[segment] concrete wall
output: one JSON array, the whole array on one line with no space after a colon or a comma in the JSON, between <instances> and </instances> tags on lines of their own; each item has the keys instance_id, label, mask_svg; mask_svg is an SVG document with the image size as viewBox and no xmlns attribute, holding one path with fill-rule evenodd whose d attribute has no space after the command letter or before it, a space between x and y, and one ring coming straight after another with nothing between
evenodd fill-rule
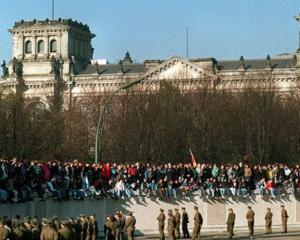
<instances>
[{"instance_id":1,"label":"concrete wall","mask_svg":"<svg viewBox=\"0 0 300 240\"><path fill-rule=\"evenodd\" d=\"M233 208L236 214L236 228L247 229L246 214L248 205L252 206L256 214L255 219L255 224L256 228L264 228L264 217L267 206L271 208L273 212L273 229L280 228L281 221L280 214L280 205L283 204L285 205L289 215L288 223L289 227L300 227L300 202L293 196L289 196L283 199L272 200L268 199L262 199L258 196L254 196L250 199L236 202L231 200L220 202L214 202L194 196L189 198L165 201L160 201L155 198L152 199L144 197L139 201L135 198L124 200L113 200L109 199L77 201L57 202L50 200L43 202L35 201L26 203L10 204L0 204L0 215L5 215L12 217L19 213L21 217L28 216L49 217L56 215L63 219L73 216L77 216L82 213L89 214L96 213L99 224L100 230L103 231L103 221L106 215L111 214L117 209L124 211L124 212L133 211L137 221L137 231L144 234L157 232L157 223L156 219L160 208L164 208L165 210L177 208L185 207L189 215L190 221L189 227L192 228L193 224L193 215L194 213L193 206L197 205L204 219L203 231L224 231L228 208Z\"/></svg>"}]
</instances>

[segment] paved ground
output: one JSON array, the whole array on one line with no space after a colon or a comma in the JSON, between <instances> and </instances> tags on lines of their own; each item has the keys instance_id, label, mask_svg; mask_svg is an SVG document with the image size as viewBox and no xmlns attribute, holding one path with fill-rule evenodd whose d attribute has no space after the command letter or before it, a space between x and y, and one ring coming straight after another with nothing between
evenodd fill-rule
<instances>
[{"instance_id":1,"label":"paved ground","mask_svg":"<svg viewBox=\"0 0 300 240\"><path fill-rule=\"evenodd\" d=\"M257 233L254 237L254 239L259 240L300 240L300 232L293 232L286 234L276 233L268 235L261 233ZM219 240L228 239L228 236L223 234L204 234L201 236L201 240L212 240L216 239ZM241 234L237 234L233 239L240 239L238 240L250 239L247 233L239 233ZM143 237L139 237L136 239L144 240L142 239L149 240L155 240L159 239L158 236L144 236ZM168 239L166 236L166 240Z\"/></svg>"}]
</instances>

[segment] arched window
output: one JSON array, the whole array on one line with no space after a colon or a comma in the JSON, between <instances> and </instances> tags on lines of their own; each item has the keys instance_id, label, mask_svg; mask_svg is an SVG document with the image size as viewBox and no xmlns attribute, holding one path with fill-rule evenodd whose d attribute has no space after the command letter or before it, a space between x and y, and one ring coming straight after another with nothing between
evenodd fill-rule
<instances>
[{"instance_id":1,"label":"arched window","mask_svg":"<svg viewBox=\"0 0 300 240\"><path fill-rule=\"evenodd\" d=\"M42 40L38 41L38 53L44 53L44 42L45 41Z\"/></svg>"},{"instance_id":2,"label":"arched window","mask_svg":"<svg viewBox=\"0 0 300 240\"><path fill-rule=\"evenodd\" d=\"M30 42L29 40L25 42L25 53L32 53L32 45L31 40Z\"/></svg>"},{"instance_id":3,"label":"arched window","mask_svg":"<svg viewBox=\"0 0 300 240\"><path fill-rule=\"evenodd\" d=\"M54 38L52 41L51 39L50 46L50 52L57 52L57 42Z\"/></svg>"}]
</instances>

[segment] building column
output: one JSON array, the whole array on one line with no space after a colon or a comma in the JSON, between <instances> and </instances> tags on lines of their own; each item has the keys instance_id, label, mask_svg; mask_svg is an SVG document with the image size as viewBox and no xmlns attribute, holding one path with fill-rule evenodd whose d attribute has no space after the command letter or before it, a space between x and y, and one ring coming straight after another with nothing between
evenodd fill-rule
<instances>
[{"instance_id":1,"label":"building column","mask_svg":"<svg viewBox=\"0 0 300 240\"><path fill-rule=\"evenodd\" d=\"M44 42L44 53L47 59L49 58L49 35L47 35Z\"/></svg>"}]
</instances>

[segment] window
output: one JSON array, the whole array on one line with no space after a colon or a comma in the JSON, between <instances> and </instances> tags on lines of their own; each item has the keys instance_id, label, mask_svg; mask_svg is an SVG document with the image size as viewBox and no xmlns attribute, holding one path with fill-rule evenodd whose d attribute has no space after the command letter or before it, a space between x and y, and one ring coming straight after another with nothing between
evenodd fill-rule
<instances>
[{"instance_id":1,"label":"window","mask_svg":"<svg viewBox=\"0 0 300 240\"><path fill-rule=\"evenodd\" d=\"M32 53L32 45L31 41L26 41L25 44L25 53Z\"/></svg>"},{"instance_id":2,"label":"window","mask_svg":"<svg viewBox=\"0 0 300 240\"><path fill-rule=\"evenodd\" d=\"M53 39L52 41L51 39L50 46L50 52L57 52L57 41Z\"/></svg>"},{"instance_id":3,"label":"window","mask_svg":"<svg viewBox=\"0 0 300 240\"><path fill-rule=\"evenodd\" d=\"M42 40L38 41L38 53L44 53L44 42L45 41Z\"/></svg>"}]
</instances>

